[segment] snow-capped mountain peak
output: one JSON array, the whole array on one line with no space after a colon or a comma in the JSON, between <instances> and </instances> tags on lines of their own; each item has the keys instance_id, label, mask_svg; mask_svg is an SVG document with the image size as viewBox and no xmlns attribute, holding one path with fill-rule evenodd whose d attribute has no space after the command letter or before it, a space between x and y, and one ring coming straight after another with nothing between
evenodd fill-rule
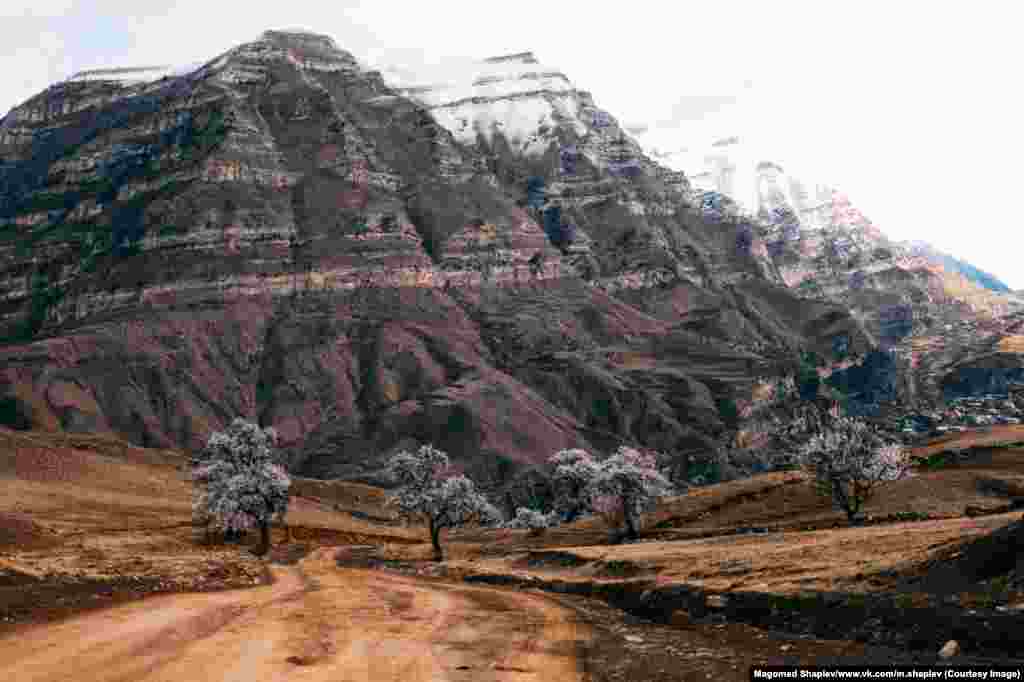
<instances>
[{"instance_id":1,"label":"snow-capped mountain peak","mask_svg":"<svg viewBox=\"0 0 1024 682\"><path fill-rule=\"evenodd\" d=\"M542 154L548 147L541 133L559 124L572 126L580 137L586 134L585 113L578 91L567 77L556 69L542 65L531 51L482 59L448 58L413 68L370 62L370 67L378 70L389 85L427 106L440 124L451 131L460 142L474 145L478 131L489 141L495 131L500 131L517 151L530 155Z\"/></svg>"}]
</instances>

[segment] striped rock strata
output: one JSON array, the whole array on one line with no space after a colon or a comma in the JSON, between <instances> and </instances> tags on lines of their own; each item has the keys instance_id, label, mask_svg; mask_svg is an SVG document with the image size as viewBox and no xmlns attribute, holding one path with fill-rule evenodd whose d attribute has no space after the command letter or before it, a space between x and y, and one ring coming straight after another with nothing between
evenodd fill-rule
<instances>
[{"instance_id":1,"label":"striped rock strata","mask_svg":"<svg viewBox=\"0 0 1024 682\"><path fill-rule=\"evenodd\" d=\"M427 103L365 67L323 35L271 31L190 70L139 69L80 74L31 99L0 121L0 422L51 429L116 431L140 444L200 448L210 433L240 416L277 428L295 471L375 481L382 457L398 448L432 441L481 479L498 480L512 468L537 462L564 447L608 448L619 442L683 453L710 453L724 429L713 400L752 390L757 353L800 346L827 348L834 333L850 334L855 346L866 338L840 306L802 302L782 286L757 237L737 251L740 223L711 223L694 210L685 179L626 146L639 162L638 175L610 175L607 157L622 138L614 121L583 120L599 110L558 73L530 66L523 54L504 61L522 72L515 92L469 93L465 102ZM456 132L459 112L471 106L535 107L549 106L549 129L531 141ZM525 178L539 174L578 230L576 242L556 249L522 201ZM582 158L574 176L559 172L553 140L576 143ZM599 361L633 347L653 358L647 365ZM507 76L472 86L501 91ZM695 352L698 335L722 339Z\"/></svg>"}]
</instances>

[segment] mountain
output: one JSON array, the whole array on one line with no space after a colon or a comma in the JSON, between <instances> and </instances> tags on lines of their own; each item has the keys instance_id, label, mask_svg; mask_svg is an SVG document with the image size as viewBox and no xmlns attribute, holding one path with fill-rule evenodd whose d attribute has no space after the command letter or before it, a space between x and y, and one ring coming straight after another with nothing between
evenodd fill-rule
<instances>
[{"instance_id":1,"label":"mountain","mask_svg":"<svg viewBox=\"0 0 1024 682\"><path fill-rule=\"evenodd\" d=\"M115 432L140 445L196 449L238 415L277 429L293 472L379 482L383 459L397 449L431 441L478 478L496 483L566 447L608 449L623 443L672 453L682 469L713 456L731 429L719 412L724 400L749 405L761 378L794 374L799 348L830 357L839 338L855 357L870 350L869 335L843 304L803 297L788 288L749 220L709 215L696 206L684 175L654 162L589 95L527 53L481 61L467 83L415 85L364 65L325 35L271 30L190 70L160 67L85 74L56 84L9 112L0 130L0 421L21 428Z\"/></svg>"},{"instance_id":2,"label":"mountain","mask_svg":"<svg viewBox=\"0 0 1024 682\"><path fill-rule=\"evenodd\" d=\"M982 270L947 253L938 250L925 242L918 241L904 242L905 247L916 255L924 257L931 261L941 264L945 271L962 275L970 281L986 289L999 293L1012 293L1010 287L993 275Z\"/></svg>"},{"instance_id":3,"label":"mountain","mask_svg":"<svg viewBox=\"0 0 1024 682\"><path fill-rule=\"evenodd\" d=\"M1010 288L996 278L921 241L895 242L889 238L849 201L847 196L831 186L787 173L762 145L751 144L737 136L719 139L707 146L681 149L670 152L659 151L655 144L666 145L666 132L645 132L640 135L640 144L661 161L687 174L695 191L702 193L712 192L727 195L735 201L740 212L759 217L767 223L775 222L775 211L783 210L796 216L803 240L815 233L822 234L833 250L837 243L840 250L863 254L880 248L895 255L895 264L902 269L928 268L937 274L961 275L974 284L997 293L1010 293ZM789 269L788 283L798 286L807 274L802 268Z\"/></svg>"},{"instance_id":4,"label":"mountain","mask_svg":"<svg viewBox=\"0 0 1024 682\"><path fill-rule=\"evenodd\" d=\"M886 369L888 363L869 363L877 372L858 369L842 370L828 382L847 387L849 395L867 403L849 407L870 412L877 395L886 395L909 407L936 406L948 397L1006 391L1007 386L1020 378L1024 362L1016 339L1022 300L1004 284L981 270L921 242L893 242L837 189L787 173L766 148L732 135L703 146L680 147L669 130L639 130L639 143L660 161L686 173L695 192L710 196L727 195L735 201L735 213L760 218L770 253L786 285L816 299L846 303L877 344L894 352L896 370Z\"/></svg>"},{"instance_id":5,"label":"mountain","mask_svg":"<svg viewBox=\"0 0 1024 682\"><path fill-rule=\"evenodd\" d=\"M868 329L877 345L892 350L900 359L901 396L904 401L934 403L944 396L943 385L963 383L946 375L958 372L951 359L974 355L980 340L1010 326L1023 303L1003 282L923 242L897 242L889 238L841 192L829 186L788 173L764 148L735 136L719 139L706 146L673 147L673 137L663 129L638 133L641 146L664 163L686 173L696 194L729 196L735 203L735 213L758 219L771 256L785 283L812 297L847 304Z\"/></svg>"}]
</instances>

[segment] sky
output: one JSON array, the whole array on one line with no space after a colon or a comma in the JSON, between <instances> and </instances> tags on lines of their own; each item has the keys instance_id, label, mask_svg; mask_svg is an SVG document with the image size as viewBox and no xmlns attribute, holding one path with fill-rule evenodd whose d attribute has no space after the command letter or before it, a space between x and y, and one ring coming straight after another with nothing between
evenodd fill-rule
<instances>
[{"instance_id":1,"label":"sky","mask_svg":"<svg viewBox=\"0 0 1024 682\"><path fill-rule=\"evenodd\" d=\"M682 147L732 135L758 139L772 148L775 161L803 180L836 186L891 238L923 240L1000 277L1014 289L1024 289L1024 266L1019 265L1024 224L1014 201L1022 196L1020 163L1024 158L1024 89L1021 85L1023 5L1009 0L757 1L721 0L701 4L638 0L625 3L521 0L503 4L447 0L422 3L397 0L286 3L125 0L4 0L0 22L0 114L75 71L93 68L171 64L208 60L273 28L302 28L329 35L359 59L405 64L533 51L542 64L559 69L625 125L647 127Z\"/></svg>"}]
</instances>

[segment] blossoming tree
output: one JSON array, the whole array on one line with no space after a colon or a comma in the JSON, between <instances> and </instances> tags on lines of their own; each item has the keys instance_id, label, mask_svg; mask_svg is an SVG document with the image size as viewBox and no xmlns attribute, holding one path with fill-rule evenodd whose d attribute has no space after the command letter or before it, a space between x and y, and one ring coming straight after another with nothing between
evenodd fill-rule
<instances>
[{"instance_id":1,"label":"blossoming tree","mask_svg":"<svg viewBox=\"0 0 1024 682\"><path fill-rule=\"evenodd\" d=\"M622 446L608 458L599 463L597 474L588 487L591 508L613 523L620 519L625 525L626 538L635 539L639 536L641 514L652 510L658 498L673 494L674 487L658 469L655 457L628 447Z\"/></svg>"},{"instance_id":2,"label":"blossoming tree","mask_svg":"<svg viewBox=\"0 0 1024 682\"><path fill-rule=\"evenodd\" d=\"M625 523L626 537L634 539L638 536L641 514L653 508L657 498L674 493L673 486L659 470L655 456L645 454L623 445L607 459L596 461L586 451L578 449L560 451L549 460L554 466L553 482L556 490L556 508L567 522L586 512L595 512L602 516L613 530Z\"/></svg>"},{"instance_id":3,"label":"blossoming tree","mask_svg":"<svg viewBox=\"0 0 1024 682\"><path fill-rule=\"evenodd\" d=\"M202 523L211 524L232 534L258 526L262 535L258 554L265 554L270 545L269 526L272 519L282 520L287 511L291 480L282 466L275 461L274 447L277 442L277 433L273 428L261 429L257 425L237 417L225 432L216 432L211 435L192 474L192 480L198 484L197 493L193 508L195 517Z\"/></svg>"},{"instance_id":4,"label":"blossoming tree","mask_svg":"<svg viewBox=\"0 0 1024 682\"><path fill-rule=\"evenodd\" d=\"M400 452L389 461L391 474L401 487L389 497L389 504L396 506L402 517L425 520L428 524L435 560L440 561L443 557L440 541L440 534L443 529L456 527L475 520L485 523L501 522L501 514L475 487L474 482L465 476L452 473L448 456L444 452L424 444L416 453Z\"/></svg>"},{"instance_id":5,"label":"blossoming tree","mask_svg":"<svg viewBox=\"0 0 1024 682\"><path fill-rule=\"evenodd\" d=\"M597 474L597 462L583 449L565 449L556 453L548 460L553 469L551 481L555 496L555 510L561 516L563 521L571 522L590 509L588 495L588 487Z\"/></svg>"},{"instance_id":6,"label":"blossoming tree","mask_svg":"<svg viewBox=\"0 0 1024 682\"><path fill-rule=\"evenodd\" d=\"M851 526L861 523L863 505L873 496L880 484L910 476L911 461L908 455L898 444L887 444L864 422L849 418L833 419L826 429L811 438L798 454L798 462L814 475L820 492L831 496L836 506L846 513Z\"/></svg>"}]
</instances>

